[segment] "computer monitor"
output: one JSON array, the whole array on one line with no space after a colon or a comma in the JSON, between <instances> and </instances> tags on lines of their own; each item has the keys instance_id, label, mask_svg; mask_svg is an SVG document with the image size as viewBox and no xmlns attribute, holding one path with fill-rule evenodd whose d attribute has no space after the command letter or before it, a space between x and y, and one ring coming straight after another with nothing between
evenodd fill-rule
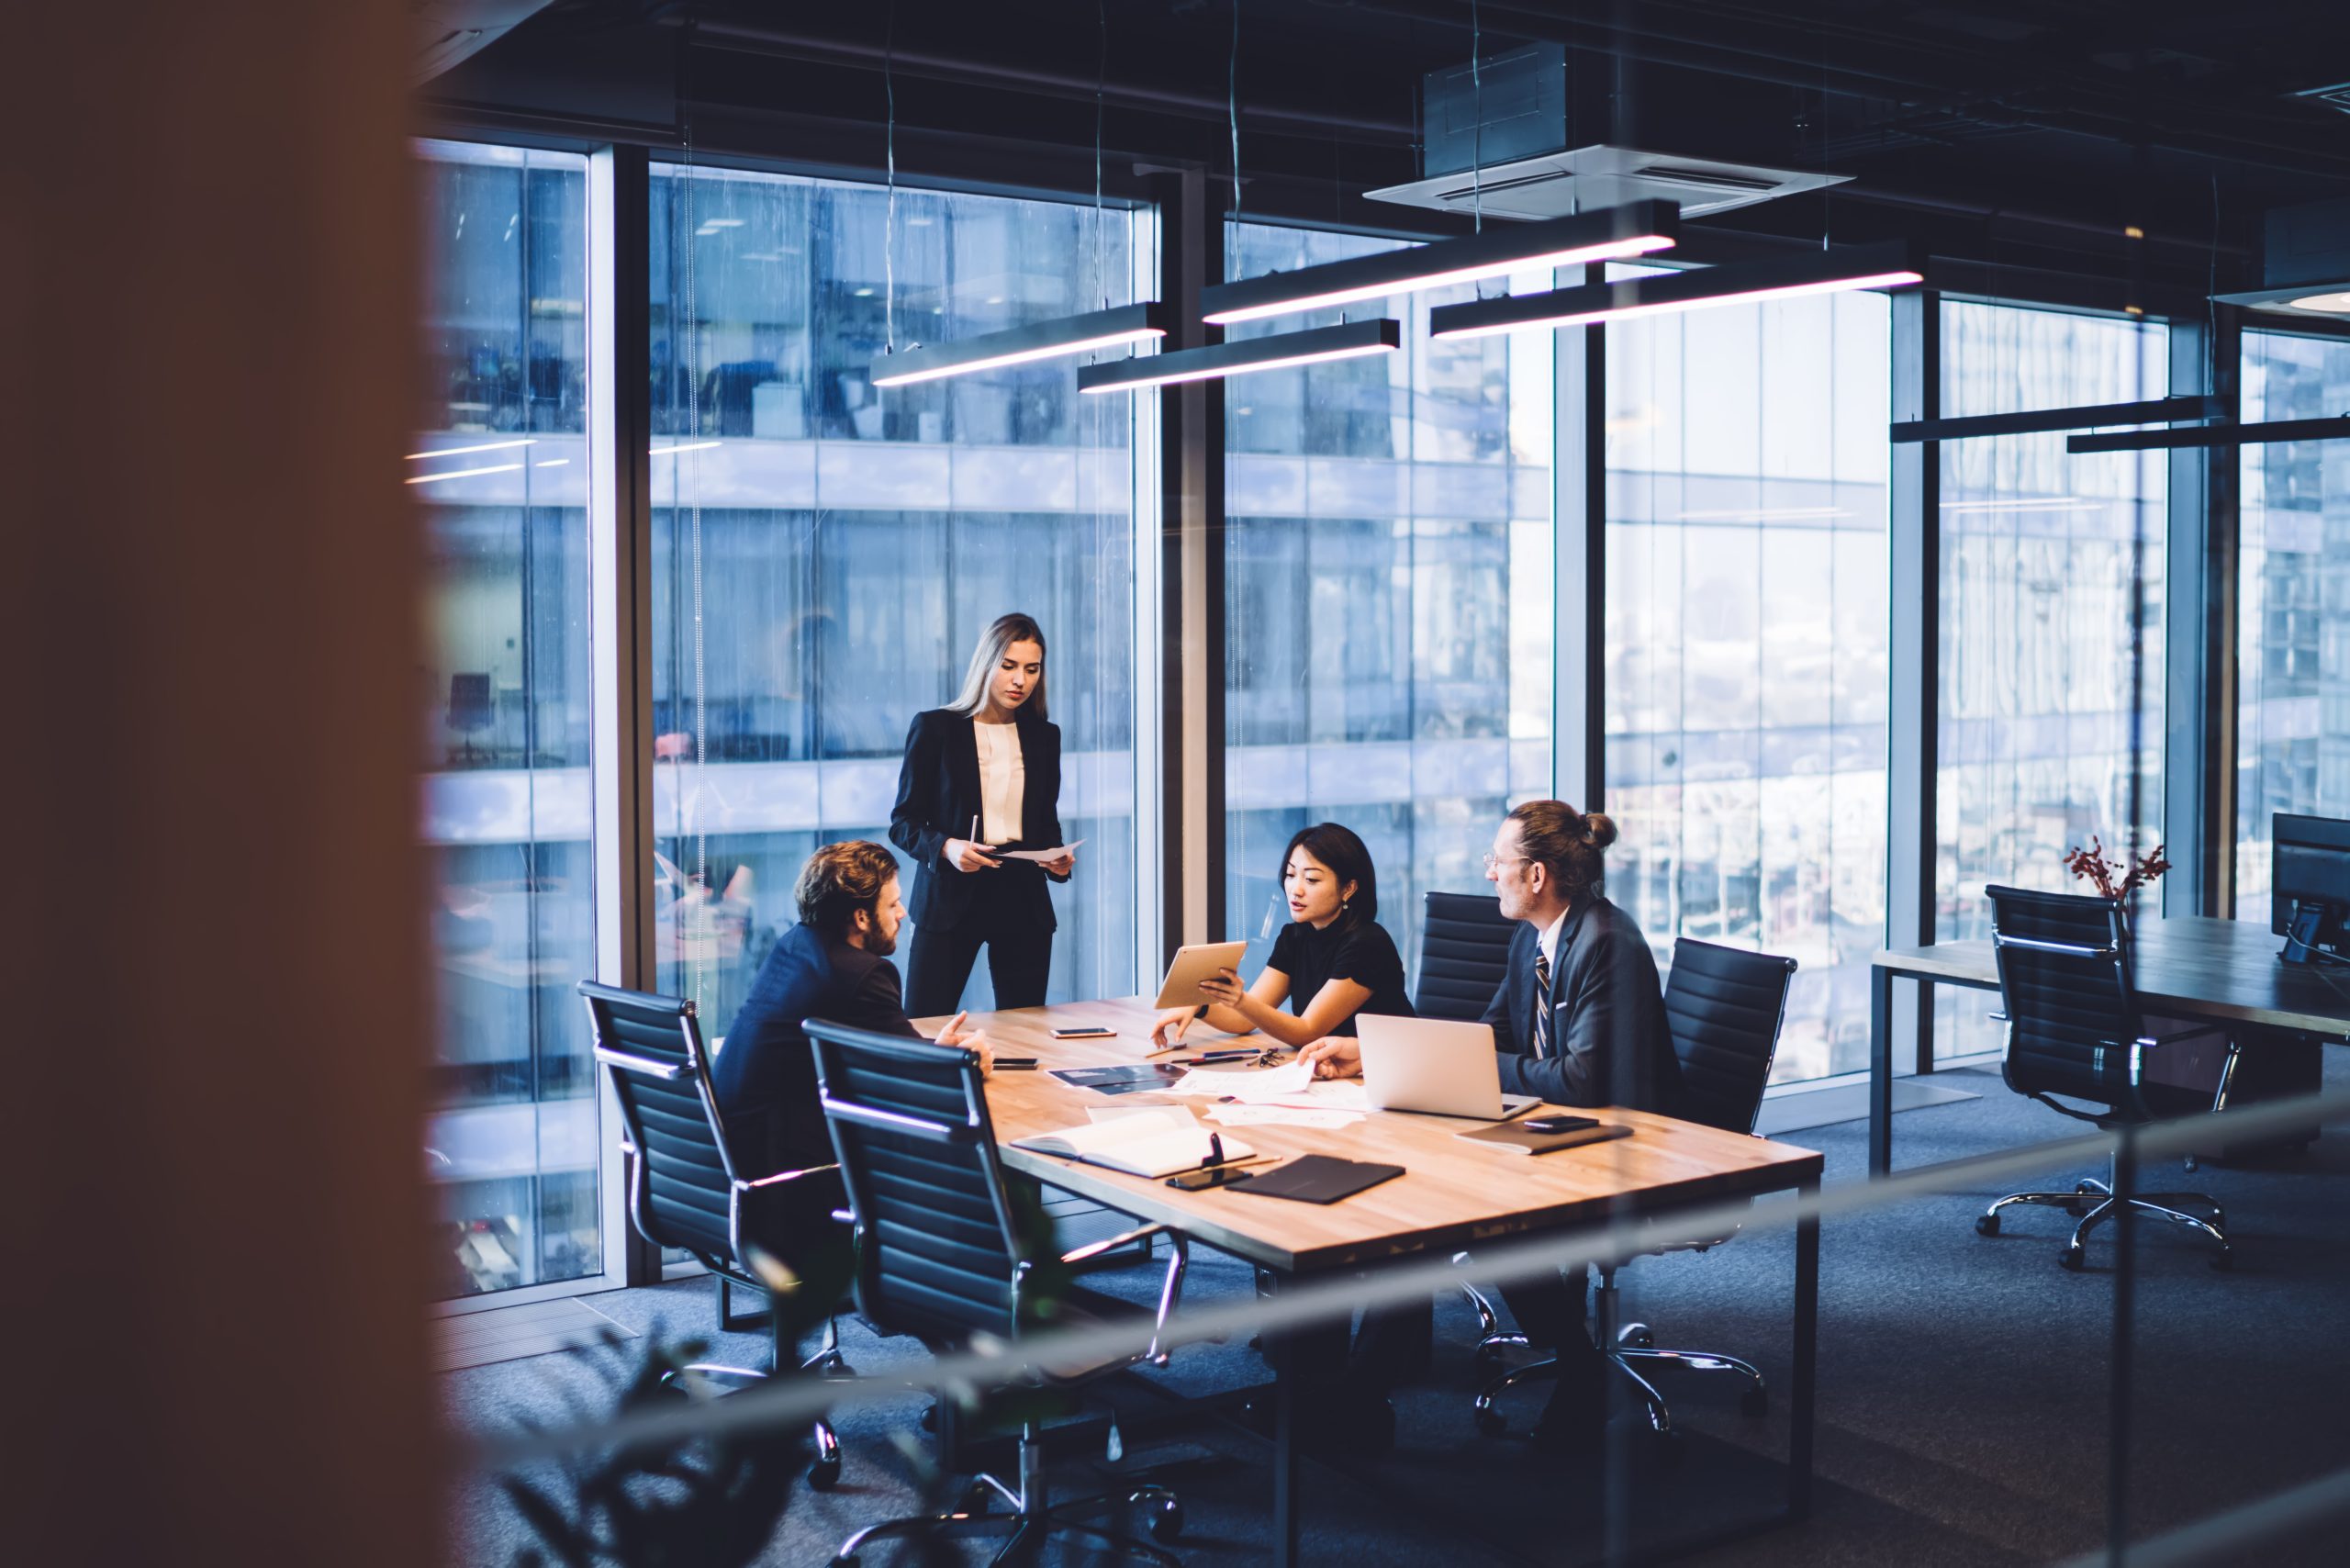
<instances>
[{"instance_id":1,"label":"computer monitor","mask_svg":"<svg viewBox=\"0 0 2350 1568\"><path fill-rule=\"evenodd\" d=\"M2316 948L2342 956L2350 919L2350 821L2278 812L2272 818L2272 931L2288 938L2280 956L2286 962L2311 962Z\"/></svg>"}]
</instances>

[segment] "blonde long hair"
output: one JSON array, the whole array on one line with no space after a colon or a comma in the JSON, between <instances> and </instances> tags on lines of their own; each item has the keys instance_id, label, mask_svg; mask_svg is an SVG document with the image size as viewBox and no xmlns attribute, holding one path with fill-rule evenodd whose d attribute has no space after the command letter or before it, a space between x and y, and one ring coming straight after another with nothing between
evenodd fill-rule
<instances>
[{"instance_id":1,"label":"blonde long hair","mask_svg":"<svg viewBox=\"0 0 2350 1568\"><path fill-rule=\"evenodd\" d=\"M1034 642L1039 649L1039 667L1034 689L1021 708L1039 721L1046 719L1046 641L1038 622L1025 613L1014 612L998 617L979 637L958 694L946 705L948 711L974 718L987 705L990 678L1012 644L1021 642Z\"/></svg>"}]
</instances>

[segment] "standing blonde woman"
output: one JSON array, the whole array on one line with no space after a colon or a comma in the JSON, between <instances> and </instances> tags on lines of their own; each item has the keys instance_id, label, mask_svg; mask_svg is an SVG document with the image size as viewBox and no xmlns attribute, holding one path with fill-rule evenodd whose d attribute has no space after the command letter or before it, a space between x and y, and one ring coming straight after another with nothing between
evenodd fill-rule
<instances>
[{"instance_id":1,"label":"standing blonde woman","mask_svg":"<svg viewBox=\"0 0 2350 1568\"><path fill-rule=\"evenodd\" d=\"M1046 880L1067 881L1073 868L1073 852L1042 862L1003 857L1007 849L1059 849L1060 732L1046 720L1045 636L1034 618L1014 612L1000 617L980 636L958 695L946 707L919 713L910 729L889 836L917 866L910 913L914 927L908 965L908 1010L914 1017L955 1013L982 946L999 1008L1042 1005L1046 994L1055 918Z\"/></svg>"}]
</instances>

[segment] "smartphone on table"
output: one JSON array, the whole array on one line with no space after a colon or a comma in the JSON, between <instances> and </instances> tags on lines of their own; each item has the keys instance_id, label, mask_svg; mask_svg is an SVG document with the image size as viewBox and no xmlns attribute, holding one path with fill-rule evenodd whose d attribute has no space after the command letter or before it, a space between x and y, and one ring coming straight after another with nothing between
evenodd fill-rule
<instances>
[{"instance_id":1,"label":"smartphone on table","mask_svg":"<svg viewBox=\"0 0 2350 1568\"><path fill-rule=\"evenodd\" d=\"M1165 1178L1165 1184L1182 1191L1198 1191L1248 1180L1254 1168L1217 1164Z\"/></svg>"},{"instance_id":2,"label":"smartphone on table","mask_svg":"<svg viewBox=\"0 0 2350 1568\"><path fill-rule=\"evenodd\" d=\"M1527 1131L1539 1134L1557 1134L1577 1131L1599 1126L1595 1117L1563 1114L1548 1114L1522 1118L1518 1125Z\"/></svg>"}]
</instances>

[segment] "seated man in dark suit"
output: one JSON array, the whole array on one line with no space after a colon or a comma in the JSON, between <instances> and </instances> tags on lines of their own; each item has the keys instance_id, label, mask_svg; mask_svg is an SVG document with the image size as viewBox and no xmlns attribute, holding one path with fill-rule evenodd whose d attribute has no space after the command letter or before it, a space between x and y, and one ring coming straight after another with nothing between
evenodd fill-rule
<instances>
[{"instance_id":1,"label":"seated man in dark suit","mask_svg":"<svg viewBox=\"0 0 2350 1568\"><path fill-rule=\"evenodd\" d=\"M867 841L848 841L824 846L806 861L794 890L800 922L775 944L711 1065L712 1088L744 1179L832 1164L834 1158L820 1102L813 1053L800 1024L811 1017L878 1032L921 1037L903 1010L900 975L889 958L905 917L895 857L886 846ZM960 1013L937 1037L939 1043L988 1053L984 1037L964 1029ZM822 1200L828 1209L843 1200L837 1181L827 1183Z\"/></svg>"},{"instance_id":2,"label":"seated man in dark suit","mask_svg":"<svg viewBox=\"0 0 2350 1568\"><path fill-rule=\"evenodd\" d=\"M1653 955L1634 920L1603 896L1602 852L1617 835L1613 821L1553 800L1526 801L1505 817L1484 863L1505 916L1518 921L1504 980L1483 1018L1494 1030L1503 1090L1568 1106L1623 1106L1672 1115L1680 1104L1679 1072ZM1576 1449L1595 1442L1607 1402L1607 1365L1584 1328L1589 1271L1509 1285L1503 1294L1530 1344L1557 1348L1560 1362L1557 1387L1533 1435L1541 1446Z\"/></svg>"}]
</instances>

